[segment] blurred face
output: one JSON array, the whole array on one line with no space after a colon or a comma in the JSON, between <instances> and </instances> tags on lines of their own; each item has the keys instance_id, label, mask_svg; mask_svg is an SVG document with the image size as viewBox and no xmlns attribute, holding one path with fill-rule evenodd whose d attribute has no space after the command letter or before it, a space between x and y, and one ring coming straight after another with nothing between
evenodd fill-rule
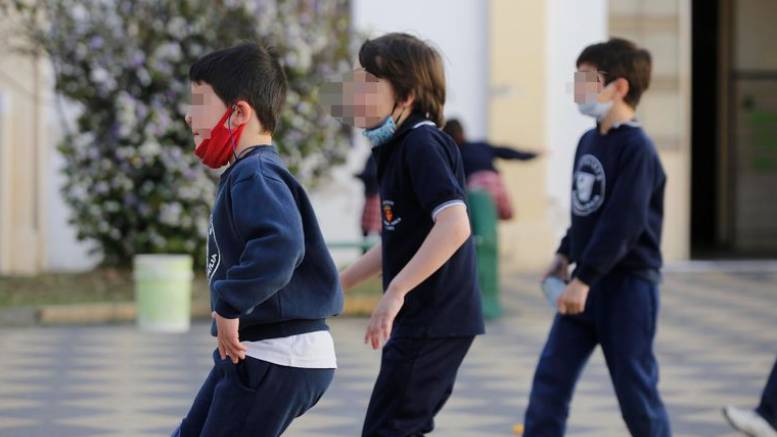
<instances>
[{"instance_id":1,"label":"blurred face","mask_svg":"<svg viewBox=\"0 0 777 437\"><path fill-rule=\"evenodd\" d=\"M587 63L581 63L574 75L574 101L578 104L592 103L596 102L603 103L607 102L613 99L614 95L614 87L609 85L605 86L605 81L606 73L598 70L595 66Z\"/></svg>"},{"instance_id":2,"label":"blurred face","mask_svg":"<svg viewBox=\"0 0 777 437\"><path fill-rule=\"evenodd\" d=\"M326 83L322 88L322 101L330 110L334 117L349 125L365 129L373 128L379 125L389 116L393 116L396 106L393 88L387 80L378 78L362 68L359 68L344 76L342 80Z\"/></svg>"},{"instance_id":3,"label":"blurred face","mask_svg":"<svg viewBox=\"0 0 777 437\"><path fill-rule=\"evenodd\" d=\"M226 106L216 94L211 86L205 83L191 83L191 105L189 111L186 115L186 121L192 130L194 137L195 146L199 144L204 140L210 138L212 130L227 110Z\"/></svg>"}]
</instances>

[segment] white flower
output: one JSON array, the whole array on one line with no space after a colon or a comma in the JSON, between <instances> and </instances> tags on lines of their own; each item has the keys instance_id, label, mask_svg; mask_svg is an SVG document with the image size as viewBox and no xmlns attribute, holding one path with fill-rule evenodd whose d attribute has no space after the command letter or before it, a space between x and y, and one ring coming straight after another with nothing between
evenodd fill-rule
<instances>
[{"instance_id":1,"label":"white flower","mask_svg":"<svg viewBox=\"0 0 777 437\"><path fill-rule=\"evenodd\" d=\"M94 192L101 195L106 193L109 191L109 187L107 183L103 181L98 182L94 187Z\"/></svg>"},{"instance_id":2,"label":"white flower","mask_svg":"<svg viewBox=\"0 0 777 437\"><path fill-rule=\"evenodd\" d=\"M151 231L149 234L149 239L153 247L158 250L162 250L165 248L166 244L166 239L155 231Z\"/></svg>"},{"instance_id":3,"label":"white flower","mask_svg":"<svg viewBox=\"0 0 777 437\"><path fill-rule=\"evenodd\" d=\"M143 195L147 195L151 193L154 189L155 188L154 184L150 181L146 181L141 185L140 189L140 193Z\"/></svg>"},{"instance_id":4,"label":"white flower","mask_svg":"<svg viewBox=\"0 0 777 437\"><path fill-rule=\"evenodd\" d=\"M176 16L171 19L168 23L167 28L171 35L176 38L181 38L185 36L187 22L181 16ZM180 55L180 48L179 53Z\"/></svg>"},{"instance_id":5,"label":"white flower","mask_svg":"<svg viewBox=\"0 0 777 437\"><path fill-rule=\"evenodd\" d=\"M143 86L147 86L150 85L152 80L150 75L147 69L143 67L139 67L136 71L136 74L139 80Z\"/></svg>"},{"instance_id":6,"label":"white flower","mask_svg":"<svg viewBox=\"0 0 777 437\"><path fill-rule=\"evenodd\" d=\"M89 19L90 15L84 5L78 2L74 2L76 3L71 7L71 13L73 17L76 21L86 21Z\"/></svg>"},{"instance_id":7,"label":"white flower","mask_svg":"<svg viewBox=\"0 0 777 437\"><path fill-rule=\"evenodd\" d=\"M163 205L160 211L159 219L161 223L172 226L176 226L179 224L183 210L181 204L177 202L167 204Z\"/></svg>"},{"instance_id":8,"label":"white flower","mask_svg":"<svg viewBox=\"0 0 777 437\"><path fill-rule=\"evenodd\" d=\"M124 146L126 147L118 147L115 152L116 153L116 157L121 160L124 160L130 157L134 154L134 150L132 148L128 147Z\"/></svg>"},{"instance_id":9,"label":"white flower","mask_svg":"<svg viewBox=\"0 0 777 437\"><path fill-rule=\"evenodd\" d=\"M99 84L104 84L111 78L107 70L101 67L96 67L91 70L90 76L91 80Z\"/></svg>"},{"instance_id":10,"label":"white flower","mask_svg":"<svg viewBox=\"0 0 777 437\"><path fill-rule=\"evenodd\" d=\"M116 201L111 200L104 203L103 207L106 212L113 213L117 212L121 209L121 205Z\"/></svg>"},{"instance_id":11,"label":"white flower","mask_svg":"<svg viewBox=\"0 0 777 437\"><path fill-rule=\"evenodd\" d=\"M178 197L182 200L193 200L197 199L198 195L198 190L194 187L189 185L185 185L178 188Z\"/></svg>"},{"instance_id":12,"label":"white flower","mask_svg":"<svg viewBox=\"0 0 777 437\"><path fill-rule=\"evenodd\" d=\"M180 46L177 42L168 42L157 47L153 55L155 57L161 60L164 60L172 62L176 62L180 60L182 55L181 51Z\"/></svg>"},{"instance_id":13,"label":"white flower","mask_svg":"<svg viewBox=\"0 0 777 437\"><path fill-rule=\"evenodd\" d=\"M207 235L208 223L209 218L202 217L198 217L195 223L195 225L197 232L199 236L204 237Z\"/></svg>"},{"instance_id":14,"label":"white flower","mask_svg":"<svg viewBox=\"0 0 777 437\"><path fill-rule=\"evenodd\" d=\"M152 159L158 156L161 150L161 148L159 144L155 142L151 141L146 141L138 150L141 156L145 158Z\"/></svg>"}]
</instances>

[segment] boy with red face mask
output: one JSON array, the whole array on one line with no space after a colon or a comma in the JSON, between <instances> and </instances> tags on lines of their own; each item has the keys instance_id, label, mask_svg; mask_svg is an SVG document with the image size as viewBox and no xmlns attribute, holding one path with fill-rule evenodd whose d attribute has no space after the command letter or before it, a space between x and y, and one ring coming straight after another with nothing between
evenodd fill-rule
<instances>
[{"instance_id":1,"label":"boy with red face mask","mask_svg":"<svg viewBox=\"0 0 777 437\"><path fill-rule=\"evenodd\" d=\"M293 420L315 405L332 381L336 362L333 342L325 319L342 311L343 300L337 270L325 244L313 210L304 190L287 169L272 143L272 135L280 116L287 88L284 72L273 49L255 44L245 44L208 54L197 61L190 70L192 109L186 118L193 131L196 145L195 153L206 166L214 169L230 165L222 174L209 228L206 269L210 286L213 317L212 334L218 338L218 347L213 355L215 364L174 436L276 436L281 434Z\"/></svg>"}]
</instances>

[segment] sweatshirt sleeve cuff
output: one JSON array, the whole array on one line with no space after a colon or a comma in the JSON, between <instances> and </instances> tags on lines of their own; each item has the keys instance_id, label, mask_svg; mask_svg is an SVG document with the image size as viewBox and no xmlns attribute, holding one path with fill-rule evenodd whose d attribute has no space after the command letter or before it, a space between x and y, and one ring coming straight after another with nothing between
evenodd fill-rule
<instances>
[{"instance_id":1,"label":"sweatshirt sleeve cuff","mask_svg":"<svg viewBox=\"0 0 777 437\"><path fill-rule=\"evenodd\" d=\"M215 309L216 313L218 313L221 317L229 319L234 319L240 317L240 312L228 304L222 299L219 299L216 304Z\"/></svg>"},{"instance_id":2,"label":"sweatshirt sleeve cuff","mask_svg":"<svg viewBox=\"0 0 777 437\"><path fill-rule=\"evenodd\" d=\"M576 275L577 279L590 287L595 282L602 276L595 268L591 266L586 264L582 264L578 269Z\"/></svg>"}]
</instances>

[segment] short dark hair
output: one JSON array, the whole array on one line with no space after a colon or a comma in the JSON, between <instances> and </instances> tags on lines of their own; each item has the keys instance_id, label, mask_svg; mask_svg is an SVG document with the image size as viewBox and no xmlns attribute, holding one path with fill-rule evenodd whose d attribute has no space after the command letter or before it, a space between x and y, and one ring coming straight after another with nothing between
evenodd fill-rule
<instances>
[{"instance_id":1,"label":"short dark hair","mask_svg":"<svg viewBox=\"0 0 777 437\"><path fill-rule=\"evenodd\" d=\"M254 110L265 131L272 133L276 130L286 97L287 87L286 75L279 61L277 52L269 45L253 43L244 43L233 47L212 52L200 57L189 69L189 79L196 83L206 83L211 86L218 97L228 106L235 104L239 100L245 100Z\"/></svg>"},{"instance_id":2,"label":"short dark hair","mask_svg":"<svg viewBox=\"0 0 777 437\"><path fill-rule=\"evenodd\" d=\"M627 80L629 84L629 91L623 100L629 105L636 108L644 91L649 87L652 65L651 55L647 50L639 47L631 41L619 38L612 38L606 42L594 44L585 48L575 62L577 67L584 63L591 64L604 73L605 85L619 78Z\"/></svg>"},{"instance_id":3,"label":"short dark hair","mask_svg":"<svg viewBox=\"0 0 777 437\"><path fill-rule=\"evenodd\" d=\"M463 127L461 123L458 119L453 118L447 120L442 130L447 134L458 144L462 144L465 140L464 131Z\"/></svg>"},{"instance_id":4,"label":"short dark hair","mask_svg":"<svg viewBox=\"0 0 777 437\"><path fill-rule=\"evenodd\" d=\"M443 113L446 96L444 68L440 54L430 45L411 35L404 33L391 33L366 41L361 47L359 53L359 62L366 71L391 83L398 100L406 100L411 94L415 96L414 109L425 114L440 127L443 125L444 117Z\"/></svg>"}]
</instances>

